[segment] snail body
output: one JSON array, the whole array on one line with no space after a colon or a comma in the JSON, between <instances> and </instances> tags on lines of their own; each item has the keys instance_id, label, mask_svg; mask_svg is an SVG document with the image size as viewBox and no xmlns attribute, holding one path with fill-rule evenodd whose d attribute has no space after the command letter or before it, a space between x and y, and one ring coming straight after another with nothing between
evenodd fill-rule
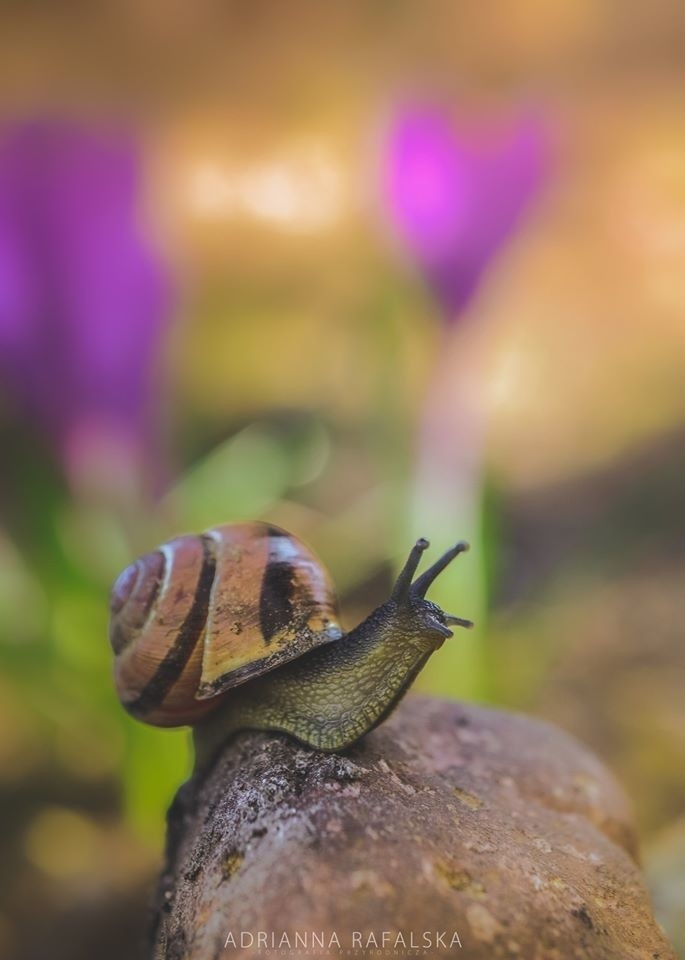
<instances>
[{"instance_id":1,"label":"snail body","mask_svg":"<svg viewBox=\"0 0 685 960\"><path fill-rule=\"evenodd\" d=\"M381 721L395 707L429 657L452 633L450 625L472 626L469 621L445 613L424 596L433 579L468 545L459 542L414 581L414 576L427 541L417 540L388 600L348 634L342 633L333 585L323 565L299 539L281 529L261 523L217 526L201 535L177 537L137 560L118 577L112 589L110 638L115 657L115 681L122 704L137 718L159 726L192 725L195 732L197 763L202 765L226 737L244 728L285 732L310 747L332 751L348 747Z\"/></svg>"}]
</instances>

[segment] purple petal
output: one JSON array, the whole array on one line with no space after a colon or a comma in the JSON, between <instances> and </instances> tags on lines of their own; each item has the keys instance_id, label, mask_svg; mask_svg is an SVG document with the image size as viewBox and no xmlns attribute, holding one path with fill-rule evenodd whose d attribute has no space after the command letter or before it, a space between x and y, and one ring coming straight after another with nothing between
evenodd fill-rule
<instances>
[{"instance_id":1,"label":"purple petal","mask_svg":"<svg viewBox=\"0 0 685 960\"><path fill-rule=\"evenodd\" d=\"M386 197L393 222L447 316L451 320L463 310L475 292L485 269L516 227L521 216L543 182L546 165L546 142L542 125L532 117L456 127L445 112L433 106L404 108L396 114L387 140L385 158Z\"/></svg>"},{"instance_id":2,"label":"purple petal","mask_svg":"<svg viewBox=\"0 0 685 960\"><path fill-rule=\"evenodd\" d=\"M10 125L0 135L0 364L4 380L19 405L49 433L65 454L72 435L81 433L82 423L99 423L103 431L126 437L142 454L154 433L153 367L161 334L167 320L169 300L162 268L144 237L139 224L140 162L134 141L123 133L90 129L53 120Z\"/></svg>"}]
</instances>

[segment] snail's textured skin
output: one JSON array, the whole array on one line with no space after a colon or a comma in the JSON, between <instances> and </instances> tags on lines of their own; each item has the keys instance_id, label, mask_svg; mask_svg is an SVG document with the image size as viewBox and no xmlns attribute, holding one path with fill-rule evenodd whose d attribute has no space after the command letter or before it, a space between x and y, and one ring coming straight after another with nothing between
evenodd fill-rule
<instances>
[{"instance_id":1,"label":"snail's textured skin","mask_svg":"<svg viewBox=\"0 0 685 960\"><path fill-rule=\"evenodd\" d=\"M119 576L112 591L110 637L115 656L115 679L122 703L133 715L155 725L195 725L198 765L206 765L220 743L239 729L283 731L308 746L332 752L349 746L384 719L397 704L431 654L452 634L449 625L471 626L471 622L445 613L424 597L432 582L467 545L460 541L414 580L427 541L419 539L413 548L389 599L348 635L339 628L336 597L326 570L302 542L279 528L258 523L218 526L200 536L177 537L136 561Z\"/></svg>"},{"instance_id":2,"label":"snail's textured skin","mask_svg":"<svg viewBox=\"0 0 685 960\"><path fill-rule=\"evenodd\" d=\"M366 622L334 644L320 647L239 689L195 731L198 762L202 764L226 736L240 729L258 729L285 732L306 745L325 751L344 749L382 721L398 703L432 652L442 644L444 636L420 629L422 610L413 614L388 607L379 608ZM433 611L439 613L438 608L430 604Z\"/></svg>"}]
</instances>

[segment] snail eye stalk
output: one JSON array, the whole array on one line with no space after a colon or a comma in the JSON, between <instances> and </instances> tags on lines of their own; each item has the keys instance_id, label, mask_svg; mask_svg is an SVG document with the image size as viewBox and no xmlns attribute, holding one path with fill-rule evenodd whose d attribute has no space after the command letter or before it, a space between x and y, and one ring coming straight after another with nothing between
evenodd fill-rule
<instances>
[{"instance_id":1,"label":"snail eye stalk","mask_svg":"<svg viewBox=\"0 0 685 960\"><path fill-rule=\"evenodd\" d=\"M464 541L460 541L447 551L412 584L410 588L411 595L424 598L427 591L434 581L439 575L452 561L455 557L469 549L469 544Z\"/></svg>"},{"instance_id":2,"label":"snail eye stalk","mask_svg":"<svg viewBox=\"0 0 685 960\"><path fill-rule=\"evenodd\" d=\"M455 557L469 549L469 544L464 541L460 541L447 551L430 567L412 583L423 553L430 545L428 539L420 538L411 549L407 560L395 583L391 597L394 602L400 604L408 600L410 596L424 598L428 589L441 572L450 564ZM463 621L459 618L453 618L454 622L464 626L471 626L470 621Z\"/></svg>"},{"instance_id":3,"label":"snail eye stalk","mask_svg":"<svg viewBox=\"0 0 685 960\"><path fill-rule=\"evenodd\" d=\"M424 538L420 538L412 548L405 564L396 581L391 597L396 603L400 603L407 599L412 585L412 581L423 553L429 546L429 541Z\"/></svg>"},{"instance_id":4,"label":"snail eye stalk","mask_svg":"<svg viewBox=\"0 0 685 960\"><path fill-rule=\"evenodd\" d=\"M463 618L448 614L444 614L445 623L449 626L457 625L469 629L471 629L474 625L473 621Z\"/></svg>"}]
</instances>

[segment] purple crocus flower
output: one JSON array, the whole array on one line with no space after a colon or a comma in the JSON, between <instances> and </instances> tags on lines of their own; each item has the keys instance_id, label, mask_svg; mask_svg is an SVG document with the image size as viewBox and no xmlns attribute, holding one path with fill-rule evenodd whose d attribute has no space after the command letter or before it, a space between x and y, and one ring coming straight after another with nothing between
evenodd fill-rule
<instances>
[{"instance_id":1,"label":"purple crocus flower","mask_svg":"<svg viewBox=\"0 0 685 960\"><path fill-rule=\"evenodd\" d=\"M98 451L121 450L143 467L156 447L155 396L151 374L168 311L166 284L160 264L143 234L139 221L140 169L136 145L126 134L50 120L11 124L0 130L0 370L3 392L53 440L69 476Z\"/></svg>"},{"instance_id":2,"label":"purple crocus flower","mask_svg":"<svg viewBox=\"0 0 685 960\"><path fill-rule=\"evenodd\" d=\"M399 110L392 121L387 141L384 173L387 202L393 220L412 257L417 261L448 320L458 318L472 297L485 269L515 228L523 212L541 184L546 164L546 144L540 124L532 117L467 124L454 124L447 113L435 106L415 106Z\"/></svg>"}]
</instances>

